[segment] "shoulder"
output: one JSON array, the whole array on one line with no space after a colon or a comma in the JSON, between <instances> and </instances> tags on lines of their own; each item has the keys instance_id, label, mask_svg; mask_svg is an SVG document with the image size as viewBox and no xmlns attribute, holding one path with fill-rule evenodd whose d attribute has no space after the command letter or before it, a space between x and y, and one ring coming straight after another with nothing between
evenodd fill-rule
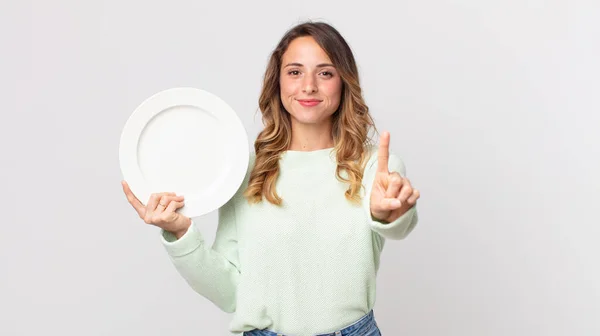
<instances>
[{"instance_id":1,"label":"shoulder","mask_svg":"<svg viewBox=\"0 0 600 336\"><path fill-rule=\"evenodd\" d=\"M248 164L246 172L246 177L245 175L244 183L247 183L250 177L250 175L254 167L256 160L256 153L252 149L249 153L249 157Z\"/></svg>"},{"instance_id":2,"label":"shoulder","mask_svg":"<svg viewBox=\"0 0 600 336\"><path fill-rule=\"evenodd\" d=\"M255 154L254 150L250 150L249 155L249 159L248 170L251 171L254 165L255 159L256 161L256 152Z\"/></svg>"},{"instance_id":3,"label":"shoulder","mask_svg":"<svg viewBox=\"0 0 600 336\"><path fill-rule=\"evenodd\" d=\"M254 168L255 163L256 159L256 154L253 149L249 151L248 163L246 169L246 171L242 185L243 186L247 185L249 181L251 173Z\"/></svg>"},{"instance_id":4,"label":"shoulder","mask_svg":"<svg viewBox=\"0 0 600 336\"><path fill-rule=\"evenodd\" d=\"M256 155L255 153L252 149L249 153L248 162L245 175L237 191L235 196L239 197L243 194L249 183L250 176L254 166L256 159Z\"/></svg>"}]
</instances>

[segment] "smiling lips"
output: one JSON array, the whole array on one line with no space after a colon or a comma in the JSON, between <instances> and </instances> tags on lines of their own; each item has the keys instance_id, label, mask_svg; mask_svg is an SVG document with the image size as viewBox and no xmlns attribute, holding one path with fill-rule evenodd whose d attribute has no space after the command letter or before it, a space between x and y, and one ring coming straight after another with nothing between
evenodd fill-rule
<instances>
[{"instance_id":1,"label":"smiling lips","mask_svg":"<svg viewBox=\"0 0 600 336\"><path fill-rule=\"evenodd\" d=\"M321 101L322 100L312 99L299 99L297 100L302 106L309 107L318 105Z\"/></svg>"}]
</instances>

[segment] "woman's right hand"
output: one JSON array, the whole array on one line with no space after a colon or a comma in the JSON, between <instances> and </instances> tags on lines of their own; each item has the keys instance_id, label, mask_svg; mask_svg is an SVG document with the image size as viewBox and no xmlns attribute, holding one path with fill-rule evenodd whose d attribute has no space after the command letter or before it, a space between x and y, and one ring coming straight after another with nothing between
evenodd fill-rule
<instances>
[{"instance_id":1,"label":"woman's right hand","mask_svg":"<svg viewBox=\"0 0 600 336\"><path fill-rule=\"evenodd\" d=\"M191 219L176 212L176 210L184 206L184 196L178 196L172 192L155 193L150 196L149 200L145 206L140 201L132 192L127 183L124 179L121 183L125 194L128 200L143 221L148 224L154 225L164 230L173 233L178 240L188 229L191 224Z\"/></svg>"}]
</instances>

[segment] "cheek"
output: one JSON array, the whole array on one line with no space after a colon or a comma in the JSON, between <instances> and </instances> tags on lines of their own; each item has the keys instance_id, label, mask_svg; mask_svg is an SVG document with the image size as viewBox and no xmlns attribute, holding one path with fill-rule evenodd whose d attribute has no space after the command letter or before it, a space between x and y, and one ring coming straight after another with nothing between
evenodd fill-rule
<instances>
[{"instance_id":1,"label":"cheek","mask_svg":"<svg viewBox=\"0 0 600 336\"><path fill-rule=\"evenodd\" d=\"M328 96L330 100L335 102L340 100L341 98L342 85L341 81L326 81L328 82L324 82L324 84L322 87L323 92L325 92L327 96Z\"/></svg>"},{"instance_id":2,"label":"cheek","mask_svg":"<svg viewBox=\"0 0 600 336\"><path fill-rule=\"evenodd\" d=\"M288 79L282 78L280 81L280 88L282 97L287 97L290 95L294 94L297 90L297 84L293 81Z\"/></svg>"}]
</instances>

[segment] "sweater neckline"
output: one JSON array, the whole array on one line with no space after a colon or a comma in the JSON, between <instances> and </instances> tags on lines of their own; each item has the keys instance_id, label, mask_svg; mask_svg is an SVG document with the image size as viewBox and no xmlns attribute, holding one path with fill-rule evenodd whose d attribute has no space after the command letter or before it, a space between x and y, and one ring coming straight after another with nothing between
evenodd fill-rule
<instances>
[{"instance_id":1,"label":"sweater neckline","mask_svg":"<svg viewBox=\"0 0 600 336\"><path fill-rule=\"evenodd\" d=\"M293 150L286 150L281 153L280 160L280 166L291 169L306 167L308 168L316 166L321 166L324 164L329 164L336 161L335 151L335 147L329 147L327 148L309 151Z\"/></svg>"},{"instance_id":2,"label":"sweater neckline","mask_svg":"<svg viewBox=\"0 0 600 336\"><path fill-rule=\"evenodd\" d=\"M327 152L327 153L332 151L333 149L334 151L334 147L329 147L321 149L307 151L295 150L286 150L282 152L285 153L289 155L301 155L305 156L310 155L319 155Z\"/></svg>"}]
</instances>

